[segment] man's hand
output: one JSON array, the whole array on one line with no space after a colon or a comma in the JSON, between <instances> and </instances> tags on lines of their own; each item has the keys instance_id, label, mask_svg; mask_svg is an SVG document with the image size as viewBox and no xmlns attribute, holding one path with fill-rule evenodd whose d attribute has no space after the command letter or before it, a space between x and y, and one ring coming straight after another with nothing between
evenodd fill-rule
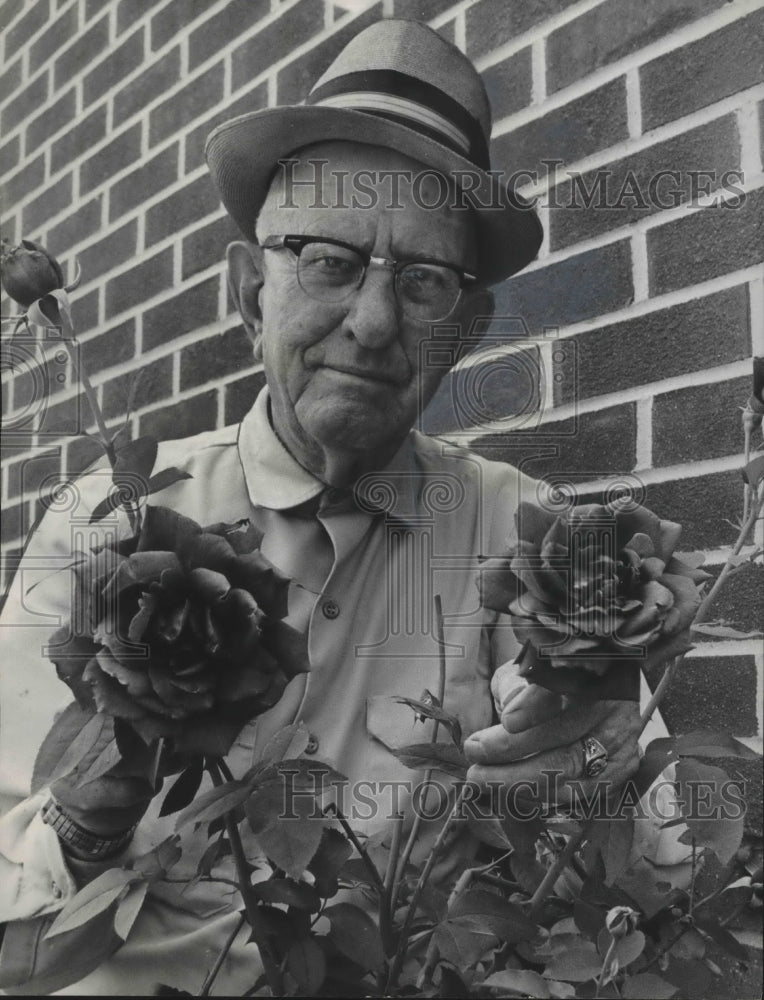
<instances>
[{"instance_id":1,"label":"man's hand","mask_svg":"<svg viewBox=\"0 0 764 1000\"><path fill-rule=\"evenodd\" d=\"M567 782L580 781L585 795L591 795L597 785L603 781L614 787L619 786L636 771L639 763L638 738L640 728L638 703L627 701L581 701L529 684L517 675L512 664L498 669L491 683L500 724L478 732L468 738L463 749L472 764L467 777L479 784L500 783L506 787L528 782L539 790L537 795L527 785L519 789L518 796L542 806L565 809L573 802ZM603 745L608 755L607 767L596 777L588 778L584 775L584 756L581 739L586 736L593 737ZM555 782L544 779L544 771L560 773Z\"/></svg>"},{"instance_id":2,"label":"man's hand","mask_svg":"<svg viewBox=\"0 0 764 1000\"><path fill-rule=\"evenodd\" d=\"M54 782L51 788L52 795L73 821L93 834L104 836L115 836L128 830L143 817L155 793L147 775L124 761L111 771L81 786L77 784L81 768L69 775Z\"/></svg>"}]
</instances>

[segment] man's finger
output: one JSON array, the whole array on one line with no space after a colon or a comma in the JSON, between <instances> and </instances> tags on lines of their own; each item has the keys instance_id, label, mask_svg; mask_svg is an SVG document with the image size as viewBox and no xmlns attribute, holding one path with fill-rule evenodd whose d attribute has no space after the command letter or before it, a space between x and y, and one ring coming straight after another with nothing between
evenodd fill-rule
<instances>
[{"instance_id":1,"label":"man's finger","mask_svg":"<svg viewBox=\"0 0 764 1000\"><path fill-rule=\"evenodd\" d=\"M514 761L530 755L575 743L605 719L612 707L612 703L600 702L574 705L566 708L563 712L551 720L517 733L511 733L502 725L479 731L468 738L464 746L465 753L471 762L496 764Z\"/></svg>"},{"instance_id":2,"label":"man's finger","mask_svg":"<svg viewBox=\"0 0 764 1000\"><path fill-rule=\"evenodd\" d=\"M545 722L550 721L561 714L565 706L565 700L562 695L536 685L529 685L509 702L503 709L501 713L501 723L509 733L519 733L537 726Z\"/></svg>"}]
</instances>

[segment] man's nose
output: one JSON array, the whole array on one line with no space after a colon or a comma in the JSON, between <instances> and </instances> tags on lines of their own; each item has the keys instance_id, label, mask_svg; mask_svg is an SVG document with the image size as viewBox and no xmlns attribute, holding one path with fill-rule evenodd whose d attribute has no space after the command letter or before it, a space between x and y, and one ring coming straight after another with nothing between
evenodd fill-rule
<instances>
[{"instance_id":1,"label":"man's nose","mask_svg":"<svg viewBox=\"0 0 764 1000\"><path fill-rule=\"evenodd\" d=\"M362 346L372 349L384 348L397 339L399 331L399 310L394 287L394 276L391 270L384 268L369 268L361 286L353 293L344 324L346 328Z\"/></svg>"}]
</instances>

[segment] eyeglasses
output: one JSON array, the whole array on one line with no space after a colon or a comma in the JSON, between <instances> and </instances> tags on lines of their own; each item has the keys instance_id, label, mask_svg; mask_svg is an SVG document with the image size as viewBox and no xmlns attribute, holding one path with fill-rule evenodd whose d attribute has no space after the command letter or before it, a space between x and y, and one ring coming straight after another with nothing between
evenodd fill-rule
<instances>
[{"instance_id":1,"label":"eyeglasses","mask_svg":"<svg viewBox=\"0 0 764 1000\"><path fill-rule=\"evenodd\" d=\"M269 250L288 249L297 257L297 280L305 293L316 300L334 303L343 301L362 286L370 263L393 269L396 299L405 315L416 320L432 322L444 319L455 309L464 287L477 283L477 276L446 262L430 258L400 261L374 256L348 243L319 236L285 235L268 237L261 246Z\"/></svg>"}]
</instances>

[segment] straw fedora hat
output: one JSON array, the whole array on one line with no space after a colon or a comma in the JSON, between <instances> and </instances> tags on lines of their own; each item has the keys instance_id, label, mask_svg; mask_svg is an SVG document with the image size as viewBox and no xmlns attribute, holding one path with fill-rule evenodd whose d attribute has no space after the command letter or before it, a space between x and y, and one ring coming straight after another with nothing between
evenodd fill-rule
<instances>
[{"instance_id":1,"label":"straw fedora hat","mask_svg":"<svg viewBox=\"0 0 764 1000\"><path fill-rule=\"evenodd\" d=\"M207 139L206 158L224 206L246 238L253 241L255 222L279 162L302 148L328 139L387 146L445 175L456 176L468 203L476 209L481 277L490 284L517 272L535 257L542 239L542 228L534 211L519 198L501 172L489 173L490 108L482 80L471 62L455 47L423 23L392 18L375 22L353 38L313 87L304 105L277 107L239 116L218 126Z\"/></svg>"}]
</instances>

